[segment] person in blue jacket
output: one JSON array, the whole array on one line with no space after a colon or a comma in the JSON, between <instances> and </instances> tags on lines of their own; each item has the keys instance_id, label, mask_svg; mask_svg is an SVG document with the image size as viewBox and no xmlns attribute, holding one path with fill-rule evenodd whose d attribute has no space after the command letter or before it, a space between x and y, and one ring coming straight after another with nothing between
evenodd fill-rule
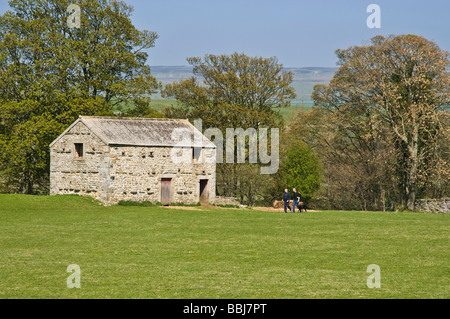
<instances>
[{"instance_id":1,"label":"person in blue jacket","mask_svg":"<svg viewBox=\"0 0 450 319\"><path fill-rule=\"evenodd\" d=\"M300 209L299 203L301 198L301 194L294 188L293 189L293 210L294 214L295 212L296 205L299 210L300 213L301 211L301 207Z\"/></svg>"}]
</instances>

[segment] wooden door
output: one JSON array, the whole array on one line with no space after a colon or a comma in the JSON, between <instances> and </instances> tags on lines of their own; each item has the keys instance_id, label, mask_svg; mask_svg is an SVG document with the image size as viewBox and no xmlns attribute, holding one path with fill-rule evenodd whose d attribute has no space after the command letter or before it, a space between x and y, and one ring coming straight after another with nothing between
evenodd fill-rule
<instances>
[{"instance_id":1,"label":"wooden door","mask_svg":"<svg viewBox=\"0 0 450 319\"><path fill-rule=\"evenodd\" d=\"M166 206L170 204L171 194L171 178L162 178L161 181L161 203Z\"/></svg>"},{"instance_id":2,"label":"wooden door","mask_svg":"<svg viewBox=\"0 0 450 319\"><path fill-rule=\"evenodd\" d=\"M200 196L199 201L202 203L208 203L209 201L209 194L208 185L208 181L207 179L203 179L201 180L200 181Z\"/></svg>"}]
</instances>

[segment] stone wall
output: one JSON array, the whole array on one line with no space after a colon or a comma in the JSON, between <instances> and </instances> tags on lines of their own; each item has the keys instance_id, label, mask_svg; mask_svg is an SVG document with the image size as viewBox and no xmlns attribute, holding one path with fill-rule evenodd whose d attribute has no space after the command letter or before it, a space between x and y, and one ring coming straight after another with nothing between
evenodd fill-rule
<instances>
[{"instance_id":1,"label":"stone wall","mask_svg":"<svg viewBox=\"0 0 450 319\"><path fill-rule=\"evenodd\" d=\"M416 201L415 204L415 210L419 211L430 212L439 212L450 213L450 198L445 198L447 199L421 199Z\"/></svg>"},{"instance_id":2,"label":"stone wall","mask_svg":"<svg viewBox=\"0 0 450 319\"><path fill-rule=\"evenodd\" d=\"M122 200L161 202L161 178L171 178L171 202L175 203L180 202L191 204L199 202L200 180L208 179L209 199L210 203L214 201L216 184L215 149L202 149L199 162L193 163L191 154L187 154L188 161L178 163L173 161L173 148L165 147L158 147L106 145L81 122L79 122L51 147L51 161L50 170L51 194L76 194L92 196L106 204L115 204ZM77 158L74 143L83 143L84 153L83 158ZM193 151L188 148L186 152Z\"/></svg>"},{"instance_id":3,"label":"stone wall","mask_svg":"<svg viewBox=\"0 0 450 319\"><path fill-rule=\"evenodd\" d=\"M239 206L242 204L234 197L230 197L216 196L213 202L213 204L220 205L232 205Z\"/></svg>"}]
</instances>

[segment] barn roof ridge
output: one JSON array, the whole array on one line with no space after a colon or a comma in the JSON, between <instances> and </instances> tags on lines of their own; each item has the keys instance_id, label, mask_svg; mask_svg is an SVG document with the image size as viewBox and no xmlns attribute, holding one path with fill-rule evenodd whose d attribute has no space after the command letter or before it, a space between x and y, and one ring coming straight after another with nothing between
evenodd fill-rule
<instances>
[{"instance_id":1,"label":"barn roof ridge","mask_svg":"<svg viewBox=\"0 0 450 319\"><path fill-rule=\"evenodd\" d=\"M145 120L164 121L188 121L187 119L183 119L165 118L155 118L135 117L126 117L106 116L93 116L79 115L79 118L84 119L96 119L94 118L101 119L121 120Z\"/></svg>"},{"instance_id":2,"label":"barn roof ridge","mask_svg":"<svg viewBox=\"0 0 450 319\"><path fill-rule=\"evenodd\" d=\"M193 125L186 119L148 118L115 117L109 116L88 116L80 115L78 119L73 123L57 138L50 144L50 148L74 126L78 123L81 122L95 135L108 145L148 146L173 147L198 147L215 148L216 146L207 138ZM173 141L172 136L175 129L187 129L190 133L191 138L190 141ZM200 133L202 137L200 141L193 136Z\"/></svg>"}]
</instances>

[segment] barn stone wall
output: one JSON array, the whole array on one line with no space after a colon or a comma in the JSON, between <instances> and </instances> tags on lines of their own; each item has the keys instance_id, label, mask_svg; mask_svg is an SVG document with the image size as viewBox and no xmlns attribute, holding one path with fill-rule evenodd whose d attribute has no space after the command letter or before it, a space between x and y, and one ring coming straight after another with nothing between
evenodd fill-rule
<instances>
[{"instance_id":1,"label":"barn stone wall","mask_svg":"<svg viewBox=\"0 0 450 319\"><path fill-rule=\"evenodd\" d=\"M171 178L171 202L191 204L199 202L200 189L199 184L201 179L208 179L209 197L211 202L215 196L215 163L193 163L190 161L187 163L174 163L171 156L172 148L162 147L111 146L110 153L111 162L110 175L111 180L110 185L114 190L111 199L112 202L117 202L121 200L130 200L160 202L161 198L160 190L161 188L161 178ZM215 149L202 149L202 156L205 158L215 158Z\"/></svg>"},{"instance_id":2,"label":"barn stone wall","mask_svg":"<svg viewBox=\"0 0 450 319\"><path fill-rule=\"evenodd\" d=\"M216 155L214 149L202 149L200 163L192 163L192 156L188 154L189 161L175 163L172 158L172 148L166 147L159 147L107 145L88 129L82 122L78 122L51 147L51 165L50 180L51 194L76 194L92 196L106 204L115 204L122 200L160 202L161 178L171 178L171 202L195 203L199 202L200 179L208 179L209 201L213 203L215 196L215 165L214 160ZM84 143L84 154L83 158L77 158L74 143Z\"/></svg>"}]
</instances>

